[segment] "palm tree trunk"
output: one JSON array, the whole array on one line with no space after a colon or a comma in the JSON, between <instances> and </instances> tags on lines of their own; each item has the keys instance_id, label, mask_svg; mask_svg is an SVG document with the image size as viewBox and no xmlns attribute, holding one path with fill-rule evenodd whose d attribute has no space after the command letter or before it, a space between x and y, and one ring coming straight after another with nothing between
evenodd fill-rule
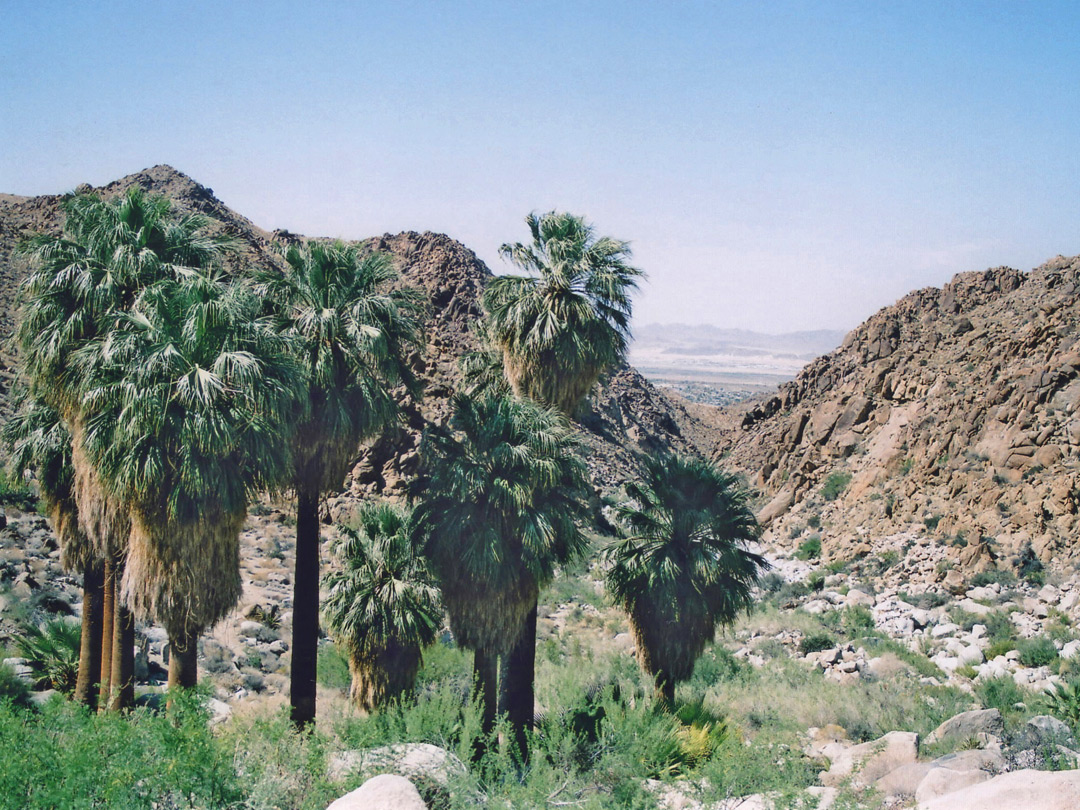
<instances>
[{"instance_id":1,"label":"palm tree trunk","mask_svg":"<svg viewBox=\"0 0 1080 810\"><path fill-rule=\"evenodd\" d=\"M115 623L113 634L113 650L111 660L111 683L109 709L114 712L132 708L134 704L134 661L135 627L133 612L117 602L114 613Z\"/></svg>"},{"instance_id":2,"label":"palm tree trunk","mask_svg":"<svg viewBox=\"0 0 1080 810\"><path fill-rule=\"evenodd\" d=\"M313 723L316 715L316 683L317 673L320 547L317 490L298 489L293 610L292 653L290 683L291 719L298 730L303 730Z\"/></svg>"},{"instance_id":3,"label":"palm tree trunk","mask_svg":"<svg viewBox=\"0 0 1080 810\"><path fill-rule=\"evenodd\" d=\"M197 664L198 636L194 632L177 637L169 636L170 654L167 687L171 690L178 687L189 689L194 688L198 682L198 675Z\"/></svg>"},{"instance_id":4,"label":"palm tree trunk","mask_svg":"<svg viewBox=\"0 0 1080 810\"><path fill-rule=\"evenodd\" d=\"M82 703L92 710L96 708L98 695L97 684L101 671L103 606L104 588L104 565L99 561L93 561L84 568L81 644L77 681L73 697L75 701Z\"/></svg>"},{"instance_id":5,"label":"palm tree trunk","mask_svg":"<svg viewBox=\"0 0 1080 810\"><path fill-rule=\"evenodd\" d=\"M100 680L98 700L98 710L107 710L110 700L112 667L113 637L115 623L116 593L116 586L117 582L113 559L107 555L104 564L104 576L101 643L100 668Z\"/></svg>"},{"instance_id":6,"label":"palm tree trunk","mask_svg":"<svg viewBox=\"0 0 1080 810\"><path fill-rule=\"evenodd\" d=\"M479 699L482 704L481 734L474 745L473 756L474 761L479 761L486 751L489 738L494 733L497 703L497 668L498 658L479 649L474 652L474 699Z\"/></svg>"},{"instance_id":7,"label":"palm tree trunk","mask_svg":"<svg viewBox=\"0 0 1080 810\"><path fill-rule=\"evenodd\" d=\"M506 714L514 735L518 755L522 764L528 761L528 733L533 729L534 711L535 647L538 605L534 604L526 618L520 638L504 661L501 676L499 703L499 712Z\"/></svg>"}]
</instances>

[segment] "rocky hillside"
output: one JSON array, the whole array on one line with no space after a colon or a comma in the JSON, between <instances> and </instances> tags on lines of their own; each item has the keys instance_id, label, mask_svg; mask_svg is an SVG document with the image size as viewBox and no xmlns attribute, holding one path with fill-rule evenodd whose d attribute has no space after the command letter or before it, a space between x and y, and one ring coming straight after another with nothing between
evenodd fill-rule
<instances>
[{"instance_id":1,"label":"rocky hillside","mask_svg":"<svg viewBox=\"0 0 1080 810\"><path fill-rule=\"evenodd\" d=\"M426 354L417 360L427 388L423 404L405 413L402 427L390 438L358 452L356 469L344 492L347 498L367 492L397 492L410 470L420 433L427 421L446 418L448 398L458 380L457 357L475 345L469 328L480 316L479 297L492 272L470 250L442 234L409 232L366 240L371 249L389 252L396 261L404 283L419 287L430 301ZM623 367L600 388L590 411L582 420L588 460L596 484L602 488L613 487L635 468L634 453L667 449L694 452L703 433L702 425L684 407L665 397L630 367ZM233 264L275 262L271 246L274 239L295 239L299 236L283 231L268 233L228 208L207 188L168 166L156 166L96 189L80 185L79 191L96 191L107 198L136 185L167 196L184 208L200 211L214 220L217 228L239 236L243 248ZM25 268L11 253L18 241L35 232L57 232L61 225L60 196L19 197L0 194L0 341L6 347L14 325L14 305L17 286ZM0 354L0 412L3 416L13 369L11 354Z\"/></svg>"},{"instance_id":2,"label":"rocky hillside","mask_svg":"<svg viewBox=\"0 0 1080 810\"><path fill-rule=\"evenodd\" d=\"M1029 546L1047 564L1075 557L1080 453L1080 258L1058 258L1026 274L1006 267L959 275L942 288L919 289L879 312L847 336L839 349L816 360L772 397L733 414L717 453L747 473L765 493L760 516L775 541L791 546L819 533L826 557L845 559L871 552L876 538L911 530L948 548L949 563L970 571L1006 565Z\"/></svg>"}]
</instances>

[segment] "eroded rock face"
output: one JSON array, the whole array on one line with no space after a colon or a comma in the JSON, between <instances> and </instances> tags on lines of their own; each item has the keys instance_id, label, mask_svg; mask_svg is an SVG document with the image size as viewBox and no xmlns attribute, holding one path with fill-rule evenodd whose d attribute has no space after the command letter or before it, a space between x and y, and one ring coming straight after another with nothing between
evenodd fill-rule
<instances>
[{"instance_id":1,"label":"eroded rock face","mask_svg":"<svg viewBox=\"0 0 1080 810\"><path fill-rule=\"evenodd\" d=\"M985 810L989 808L1008 808L1012 810L1073 810L1080 805L1080 771L1051 772L1028 770L1021 770L999 775L986 781L941 795L919 803L919 810Z\"/></svg>"},{"instance_id":2,"label":"eroded rock face","mask_svg":"<svg viewBox=\"0 0 1080 810\"><path fill-rule=\"evenodd\" d=\"M770 400L746 407L739 427L728 430L716 452L756 481L766 496L760 518L771 526L771 537L781 542L813 516L819 519L827 558L852 558L862 536L873 538L919 527L949 548L950 560L966 575L1008 564L1027 543L1045 564L1075 554L1080 481L1080 258L1058 258L1026 274L1006 267L959 275L942 289L921 289L882 310L849 334L839 349L814 361Z\"/></svg>"}]
</instances>

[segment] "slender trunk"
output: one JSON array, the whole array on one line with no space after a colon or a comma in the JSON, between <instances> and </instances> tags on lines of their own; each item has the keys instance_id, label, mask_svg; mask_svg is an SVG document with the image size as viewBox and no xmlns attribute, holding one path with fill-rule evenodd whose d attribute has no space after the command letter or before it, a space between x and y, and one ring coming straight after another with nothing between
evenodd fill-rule
<instances>
[{"instance_id":1,"label":"slender trunk","mask_svg":"<svg viewBox=\"0 0 1080 810\"><path fill-rule=\"evenodd\" d=\"M299 731L313 724L316 714L316 681L317 675L320 545L318 514L318 491L300 489L297 493L297 516L295 558L290 696L292 721Z\"/></svg>"},{"instance_id":2,"label":"slender trunk","mask_svg":"<svg viewBox=\"0 0 1080 810\"><path fill-rule=\"evenodd\" d=\"M487 750L487 746L495 728L497 692L498 681L497 676L498 657L477 649L474 653L474 699L478 698L482 705L482 715L481 734L474 745L473 756L474 761L479 761Z\"/></svg>"},{"instance_id":3,"label":"slender trunk","mask_svg":"<svg viewBox=\"0 0 1080 810\"><path fill-rule=\"evenodd\" d=\"M523 765L528 759L528 734L533 729L534 715L535 648L537 617L537 605L534 604L526 618L520 638L504 661L501 676L499 712L506 714L511 727L518 754Z\"/></svg>"},{"instance_id":4,"label":"slender trunk","mask_svg":"<svg viewBox=\"0 0 1080 810\"><path fill-rule=\"evenodd\" d=\"M104 589L104 565L99 561L93 561L84 568L81 644L77 681L73 698L93 710L96 708L98 695L97 688L101 670L103 605Z\"/></svg>"},{"instance_id":5,"label":"slender trunk","mask_svg":"<svg viewBox=\"0 0 1080 810\"><path fill-rule=\"evenodd\" d=\"M198 681L197 658L197 649L198 635L194 633L174 637L170 634L170 654L167 686L171 690L178 687L188 689L196 687Z\"/></svg>"},{"instance_id":6,"label":"slender trunk","mask_svg":"<svg viewBox=\"0 0 1080 810\"><path fill-rule=\"evenodd\" d=\"M134 616L130 609L117 602L114 613L115 623L113 634L113 648L111 664L111 695L108 708L112 711L119 711L132 708L134 704L134 659L135 629Z\"/></svg>"},{"instance_id":7,"label":"slender trunk","mask_svg":"<svg viewBox=\"0 0 1080 810\"><path fill-rule=\"evenodd\" d=\"M104 710L108 708L110 698L112 669L113 635L115 623L116 593L116 574L113 559L107 556L104 562L104 578L100 666L100 681L98 701L98 710Z\"/></svg>"}]
</instances>

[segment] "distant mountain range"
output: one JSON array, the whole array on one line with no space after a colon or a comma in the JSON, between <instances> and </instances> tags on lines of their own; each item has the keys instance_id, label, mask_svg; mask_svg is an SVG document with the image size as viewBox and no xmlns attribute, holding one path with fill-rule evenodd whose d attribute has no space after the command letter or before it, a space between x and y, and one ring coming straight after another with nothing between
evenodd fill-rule
<instances>
[{"instance_id":1,"label":"distant mountain range","mask_svg":"<svg viewBox=\"0 0 1080 810\"><path fill-rule=\"evenodd\" d=\"M840 345L845 333L838 330L820 330L770 334L704 325L670 324L648 324L636 328L630 352L630 362L653 382L675 389L690 399L715 404L727 404L755 393L772 390L795 377L806 364Z\"/></svg>"}]
</instances>

